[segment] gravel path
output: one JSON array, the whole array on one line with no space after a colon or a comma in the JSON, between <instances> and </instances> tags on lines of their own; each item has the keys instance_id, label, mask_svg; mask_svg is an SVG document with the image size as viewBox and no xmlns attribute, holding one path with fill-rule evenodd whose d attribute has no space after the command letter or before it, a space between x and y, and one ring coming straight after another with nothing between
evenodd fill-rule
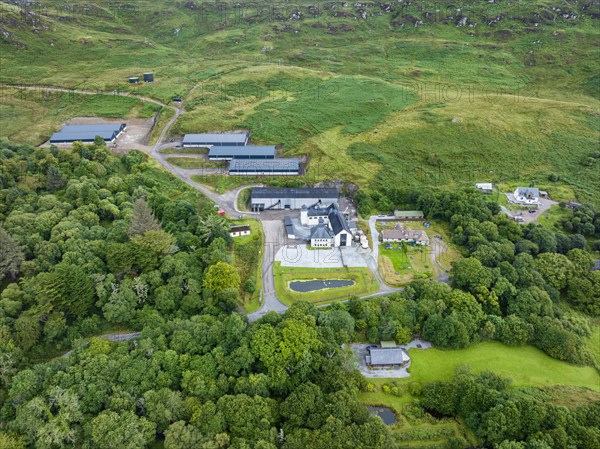
<instances>
[{"instance_id":1,"label":"gravel path","mask_svg":"<svg viewBox=\"0 0 600 449\"><path fill-rule=\"evenodd\" d=\"M132 339L139 338L142 334L138 332L133 333L119 334L109 334L101 335L94 338L106 339L110 341L117 342L128 341ZM60 356L60 358L66 358L72 354L74 351L73 349Z\"/></svg>"}]
</instances>

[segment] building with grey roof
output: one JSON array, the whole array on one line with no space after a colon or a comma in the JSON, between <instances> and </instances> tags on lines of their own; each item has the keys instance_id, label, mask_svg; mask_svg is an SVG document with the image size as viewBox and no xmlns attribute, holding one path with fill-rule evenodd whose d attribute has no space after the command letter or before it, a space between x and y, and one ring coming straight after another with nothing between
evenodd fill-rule
<instances>
[{"instance_id":1,"label":"building with grey roof","mask_svg":"<svg viewBox=\"0 0 600 449\"><path fill-rule=\"evenodd\" d=\"M208 156L209 160L221 160L244 159L274 159L276 152L275 146L228 146L214 146L209 149Z\"/></svg>"},{"instance_id":2,"label":"building with grey roof","mask_svg":"<svg viewBox=\"0 0 600 449\"><path fill-rule=\"evenodd\" d=\"M216 133L194 134L185 134L182 144L183 147L201 147L224 146L244 146L248 143L249 133L245 132L241 133Z\"/></svg>"},{"instance_id":3,"label":"building with grey roof","mask_svg":"<svg viewBox=\"0 0 600 449\"><path fill-rule=\"evenodd\" d=\"M295 158L276 158L274 159L266 159L262 160L254 159L232 159L230 163L229 170L229 175L263 176L287 176L300 174L300 161Z\"/></svg>"},{"instance_id":4,"label":"building with grey roof","mask_svg":"<svg viewBox=\"0 0 600 449\"><path fill-rule=\"evenodd\" d=\"M394 212L394 216L396 220L405 220L409 221L414 220L423 220L425 217L423 212L414 210L412 211L405 211L395 210Z\"/></svg>"},{"instance_id":5,"label":"building with grey roof","mask_svg":"<svg viewBox=\"0 0 600 449\"><path fill-rule=\"evenodd\" d=\"M368 355L366 357L366 364L370 367L377 368L405 366L410 360L410 357L400 348L371 348Z\"/></svg>"},{"instance_id":6,"label":"building with grey roof","mask_svg":"<svg viewBox=\"0 0 600 449\"><path fill-rule=\"evenodd\" d=\"M291 239L295 239L296 238L295 233L295 229L292 221L290 216L285 216L284 219L284 223L286 231L287 238Z\"/></svg>"},{"instance_id":7,"label":"building with grey roof","mask_svg":"<svg viewBox=\"0 0 600 449\"><path fill-rule=\"evenodd\" d=\"M334 188L253 188L251 194L251 207L253 211L259 211L267 209L300 209L305 206L327 205L339 202L339 191ZM317 224L317 220L311 224Z\"/></svg>"},{"instance_id":8,"label":"building with grey roof","mask_svg":"<svg viewBox=\"0 0 600 449\"><path fill-rule=\"evenodd\" d=\"M78 141L85 143L93 143L96 137L99 136L106 142L113 142L126 128L126 124L122 123L123 124L99 124L77 125L65 125L60 131L53 134L50 139L50 143L55 144L69 144Z\"/></svg>"},{"instance_id":9,"label":"building with grey roof","mask_svg":"<svg viewBox=\"0 0 600 449\"><path fill-rule=\"evenodd\" d=\"M425 231L406 229L403 225L398 225L393 229L386 229L381 232L382 240L384 243L397 242L403 242L420 245L429 245L429 239Z\"/></svg>"},{"instance_id":10,"label":"building with grey roof","mask_svg":"<svg viewBox=\"0 0 600 449\"><path fill-rule=\"evenodd\" d=\"M325 224L324 220L320 219L319 223L314 227L312 228L310 238L310 243L312 247L325 247L329 248L333 246L334 238L335 237L333 233Z\"/></svg>"},{"instance_id":11,"label":"building with grey roof","mask_svg":"<svg viewBox=\"0 0 600 449\"><path fill-rule=\"evenodd\" d=\"M539 189L530 187L518 187L513 194L516 202L523 205L538 205L539 203L540 193Z\"/></svg>"},{"instance_id":12,"label":"building with grey roof","mask_svg":"<svg viewBox=\"0 0 600 449\"><path fill-rule=\"evenodd\" d=\"M329 246L351 246L352 240L352 233L344 216L339 209L337 203L333 203L326 207L318 207L318 205L308 208L302 206L301 215L301 223L308 226L317 224L313 231L322 224L327 225L332 237ZM311 238L312 241L312 233Z\"/></svg>"}]
</instances>

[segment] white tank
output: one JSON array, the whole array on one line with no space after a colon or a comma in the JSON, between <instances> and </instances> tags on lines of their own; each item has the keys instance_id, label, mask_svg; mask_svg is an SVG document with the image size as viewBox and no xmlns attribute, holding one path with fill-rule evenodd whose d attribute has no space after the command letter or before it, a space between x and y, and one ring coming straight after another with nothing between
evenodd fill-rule
<instances>
[{"instance_id":1,"label":"white tank","mask_svg":"<svg viewBox=\"0 0 600 449\"><path fill-rule=\"evenodd\" d=\"M366 236L364 235L362 235L360 241L361 239L361 247L365 249L369 248L368 240Z\"/></svg>"}]
</instances>

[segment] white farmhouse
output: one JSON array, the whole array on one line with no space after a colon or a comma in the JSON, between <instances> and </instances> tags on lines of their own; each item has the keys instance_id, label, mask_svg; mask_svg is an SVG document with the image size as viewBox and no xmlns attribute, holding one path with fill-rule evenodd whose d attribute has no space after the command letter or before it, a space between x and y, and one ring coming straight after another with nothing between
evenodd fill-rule
<instances>
[{"instance_id":1,"label":"white farmhouse","mask_svg":"<svg viewBox=\"0 0 600 449\"><path fill-rule=\"evenodd\" d=\"M516 202L523 205L539 205L540 192L537 188L525 187L518 187L514 192L514 197Z\"/></svg>"},{"instance_id":2,"label":"white farmhouse","mask_svg":"<svg viewBox=\"0 0 600 449\"><path fill-rule=\"evenodd\" d=\"M245 236L250 235L251 230L249 225L232 225L230 229L230 236L233 237Z\"/></svg>"},{"instance_id":3,"label":"white farmhouse","mask_svg":"<svg viewBox=\"0 0 600 449\"><path fill-rule=\"evenodd\" d=\"M414 230L406 229L401 225L397 225L395 229L389 230L383 230L381 234L382 236L382 241L385 243L398 242L396 243L404 242L409 243L413 243L417 245L429 245L429 239L425 231L419 230Z\"/></svg>"}]
</instances>

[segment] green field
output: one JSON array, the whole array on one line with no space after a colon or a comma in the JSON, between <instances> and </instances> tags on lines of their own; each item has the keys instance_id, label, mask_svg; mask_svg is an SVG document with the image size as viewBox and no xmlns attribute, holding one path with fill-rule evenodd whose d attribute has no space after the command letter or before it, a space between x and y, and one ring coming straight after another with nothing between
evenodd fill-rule
<instances>
[{"instance_id":1,"label":"green field","mask_svg":"<svg viewBox=\"0 0 600 449\"><path fill-rule=\"evenodd\" d=\"M226 165L225 161L211 161L204 159L200 158L186 157L169 157L166 161L177 167L189 169L212 168L221 168L225 169Z\"/></svg>"},{"instance_id":2,"label":"green field","mask_svg":"<svg viewBox=\"0 0 600 449\"><path fill-rule=\"evenodd\" d=\"M248 236L235 237L233 243L233 262L240 275L241 283L241 293L242 303L245 311L249 313L256 311L260 306L260 295L262 287L262 249L264 245L264 235L260 221L249 219L245 219L240 221L232 221L235 225L249 224L251 228L251 234ZM254 289L250 292L245 287L249 279L254 285Z\"/></svg>"},{"instance_id":3,"label":"green field","mask_svg":"<svg viewBox=\"0 0 600 449\"><path fill-rule=\"evenodd\" d=\"M470 365L474 372L489 370L512 379L515 386L531 386L540 387L556 385L568 385L585 387L600 393L600 376L594 368L574 366L557 360L550 357L540 350L532 346L510 347L498 342L485 342L463 350L442 350L434 348L426 350L412 349L408 351L411 357L410 376L406 381L428 382L449 379L453 375L455 367L462 364Z\"/></svg>"},{"instance_id":4,"label":"green field","mask_svg":"<svg viewBox=\"0 0 600 449\"><path fill-rule=\"evenodd\" d=\"M304 185L305 180L301 177L293 177L261 176L257 177L249 176L227 176L207 174L205 175L192 175L192 180L198 183L209 187L218 193L223 193L241 186L251 184L262 184L275 187L299 187Z\"/></svg>"},{"instance_id":5,"label":"green field","mask_svg":"<svg viewBox=\"0 0 600 449\"><path fill-rule=\"evenodd\" d=\"M175 112L173 109L166 107L161 107L156 118L155 123L153 127L150 135L148 144L153 146L157 142L164 128L175 114Z\"/></svg>"},{"instance_id":6,"label":"green field","mask_svg":"<svg viewBox=\"0 0 600 449\"><path fill-rule=\"evenodd\" d=\"M574 4L576 19L565 19L554 11L563 4L559 0L522 2L507 15L504 2L470 4L469 23L477 26L456 26L451 0L434 3L437 10L428 12L415 3L384 13L378 5L365 6L368 19L362 19L359 7L350 2L312 18L305 0L296 3L305 11L300 21L261 17L252 5L241 15L233 15L233 3L222 3L228 19L213 9L200 12L183 3L138 1L130 8L115 8L111 2L97 0L86 3L88 13L59 10L60 0L48 0L33 19L17 6L1 3L5 39L0 42L1 83L63 86L68 88L114 90L152 97L166 103L175 95L183 96L183 112L169 134L248 128L256 144L282 144L283 155L309 155L306 182L337 179L353 182L370 193L405 187L437 186L450 189L480 181L542 185L555 199L570 196L599 205L598 160L590 157L597 149L600 128L598 84L597 23L583 7ZM41 97L24 102L7 90L2 94L0 135L36 144L64 119L86 113L103 116L145 116L149 113L110 96L94 107L55 104ZM127 78L149 70L155 73L154 83L127 84ZM151 142L172 113L164 109ZM205 182L220 192L223 181L209 179ZM548 186L548 173L560 175L560 180ZM489 21L496 15L502 19L497 24ZM420 17L424 26L413 26Z\"/></svg>"},{"instance_id":7,"label":"green field","mask_svg":"<svg viewBox=\"0 0 600 449\"><path fill-rule=\"evenodd\" d=\"M151 118L162 107L152 103L145 103L135 98L111 95L88 95L65 92L43 91L5 88L0 99L0 137L5 137L17 142L39 145L49 139L52 133L60 129L63 122L74 117L133 118Z\"/></svg>"},{"instance_id":8,"label":"green field","mask_svg":"<svg viewBox=\"0 0 600 449\"><path fill-rule=\"evenodd\" d=\"M377 292L379 287L373 275L368 268L358 267L341 269L341 268L318 269L314 268L283 267L280 262L275 262L273 271L274 271L275 290L278 297L284 304L291 305L293 302L302 300L320 304L347 299L352 296L362 296ZM356 283L350 286L304 293L291 291L288 286L291 281L300 280L327 280L329 279L352 280Z\"/></svg>"},{"instance_id":9,"label":"green field","mask_svg":"<svg viewBox=\"0 0 600 449\"><path fill-rule=\"evenodd\" d=\"M159 152L163 154L208 154L208 148L178 148L168 147L170 148L165 148L160 150Z\"/></svg>"}]
</instances>

